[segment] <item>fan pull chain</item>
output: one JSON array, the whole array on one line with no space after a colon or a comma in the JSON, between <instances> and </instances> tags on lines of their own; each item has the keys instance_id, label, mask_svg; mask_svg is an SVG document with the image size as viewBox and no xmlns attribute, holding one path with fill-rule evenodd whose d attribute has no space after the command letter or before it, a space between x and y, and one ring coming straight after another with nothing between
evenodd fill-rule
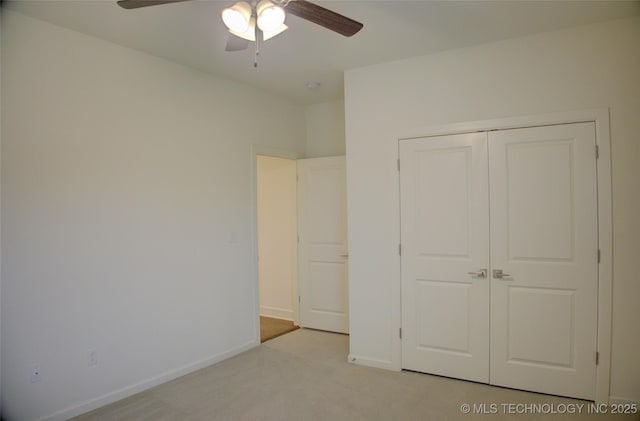
<instances>
[{"instance_id":1,"label":"fan pull chain","mask_svg":"<svg viewBox=\"0 0 640 421\"><path fill-rule=\"evenodd\" d=\"M255 41L254 60L254 68L258 68L258 59L260 51L259 50L259 35L261 35L257 26L256 24L255 33Z\"/></svg>"}]
</instances>

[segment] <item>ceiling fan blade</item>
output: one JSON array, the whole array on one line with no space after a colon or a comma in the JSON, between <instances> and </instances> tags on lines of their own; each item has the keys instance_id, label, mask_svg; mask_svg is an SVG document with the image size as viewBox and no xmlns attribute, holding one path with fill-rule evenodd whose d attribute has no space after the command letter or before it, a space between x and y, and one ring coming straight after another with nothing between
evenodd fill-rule
<instances>
[{"instance_id":1,"label":"ceiling fan blade","mask_svg":"<svg viewBox=\"0 0 640 421\"><path fill-rule=\"evenodd\" d=\"M324 27L347 37L351 37L363 28L363 24L354 20L339 14L323 7L316 5L305 0L291 0L286 7L286 11L294 15Z\"/></svg>"},{"instance_id":2,"label":"ceiling fan blade","mask_svg":"<svg viewBox=\"0 0 640 421\"><path fill-rule=\"evenodd\" d=\"M135 9L145 7L165 4L181 2L190 0L120 0L116 2L120 6L125 9Z\"/></svg>"},{"instance_id":3,"label":"ceiling fan blade","mask_svg":"<svg viewBox=\"0 0 640 421\"><path fill-rule=\"evenodd\" d=\"M229 32L226 46L225 51L241 51L247 49L249 44L249 41L243 38L236 36Z\"/></svg>"}]
</instances>

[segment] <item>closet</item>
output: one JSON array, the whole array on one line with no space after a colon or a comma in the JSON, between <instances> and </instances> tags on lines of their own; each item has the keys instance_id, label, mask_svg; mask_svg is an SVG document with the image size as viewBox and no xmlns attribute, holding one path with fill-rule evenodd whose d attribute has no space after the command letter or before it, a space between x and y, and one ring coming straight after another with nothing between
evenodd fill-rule
<instances>
[{"instance_id":1,"label":"closet","mask_svg":"<svg viewBox=\"0 0 640 421\"><path fill-rule=\"evenodd\" d=\"M402 367L406 369L520 389L591 400L595 398L598 272L597 188L595 126L593 122L577 123L407 139L399 141L400 164L402 355Z\"/></svg>"}]
</instances>

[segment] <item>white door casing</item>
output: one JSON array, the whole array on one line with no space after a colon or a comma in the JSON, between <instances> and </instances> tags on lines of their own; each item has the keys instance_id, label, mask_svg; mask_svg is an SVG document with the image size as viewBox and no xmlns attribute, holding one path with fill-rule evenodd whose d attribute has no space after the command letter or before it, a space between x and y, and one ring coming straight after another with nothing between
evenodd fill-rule
<instances>
[{"instance_id":1,"label":"white door casing","mask_svg":"<svg viewBox=\"0 0 640 421\"><path fill-rule=\"evenodd\" d=\"M491 384L591 400L595 399L597 320L597 256L598 250L595 127L592 122L489 132L491 240L491 270L500 269L509 275L501 279L491 276Z\"/></svg>"},{"instance_id":2,"label":"white door casing","mask_svg":"<svg viewBox=\"0 0 640 421\"><path fill-rule=\"evenodd\" d=\"M598 231L594 123L581 123L554 126L405 140L400 141L401 172L400 177L402 260L402 367L410 369L529 390L588 399L595 398L598 269L597 265ZM486 338L485 362L465 366L463 361L473 361L474 354L464 349L474 336L470 319L482 332L474 335ZM470 273L487 267L491 281L471 283L462 281L461 265L465 258L475 264ZM478 245L476 256L486 256L486 261L472 259L473 252L465 253L474 239ZM490 273L498 268L506 274L500 279ZM486 288L486 293L472 293L479 284ZM484 168L472 159L483 155ZM484 193L471 189L483 184ZM486 301L474 306L473 297ZM440 272L441 267L454 268L448 273ZM482 238L479 226L487 227ZM483 325L470 315L486 321Z\"/></svg>"},{"instance_id":3,"label":"white door casing","mask_svg":"<svg viewBox=\"0 0 640 421\"><path fill-rule=\"evenodd\" d=\"M400 179L402 262L402 313L403 339L402 356L403 368L482 382L489 381L489 314L487 305L489 298L489 279L480 273L473 275L468 273L489 269L489 228L487 222L489 218L486 132L400 141L400 157L402 168Z\"/></svg>"},{"instance_id":4,"label":"white door casing","mask_svg":"<svg viewBox=\"0 0 640 421\"><path fill-rule=\"evenodd\" d=\"M347 249L346 184L345 157L335 157L304 159L298 160L298 228L299 242L298 246L299 268L300 324L305 327L348 334L348 286L347 271L348 253Z\"/></svg>"}]
</instances>

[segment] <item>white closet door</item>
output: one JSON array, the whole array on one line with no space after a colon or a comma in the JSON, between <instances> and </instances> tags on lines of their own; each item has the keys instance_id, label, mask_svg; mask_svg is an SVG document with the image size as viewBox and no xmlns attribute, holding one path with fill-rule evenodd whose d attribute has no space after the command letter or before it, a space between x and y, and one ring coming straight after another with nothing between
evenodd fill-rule
<instances>
[{"instance_id":1,"label":"white closet door","mask_svg":"<svg viewBox=\"0 0 640 421\"><path fill-rule=\"evenodd\" d=\"M302 159L298 160L298 223L299 243L298 247L299 269L300 323L304 327L343 333L348 333L348 301L346 199L346 184L345 157Z\"/></svg>"},{"instance_id":2,"label":"white closet door","mask_svg":"<svg viewBox=\"0 0 640 421\"><path fill-rule=\"evenodd\" d=\"M595 399L597 300L597 203L595 149L595 128L593 123L574 124L489 132L491 243L491 384L586 399ZM496 269L504 271L502 277L493 273Z\"/></svg>"},{"instance_id":3,"label":"white closet door","mask_svg":"<svg viewBox=\"0 0 640 421\"><path fill-rule=\"evenodd\" d=\"M489 254L487 146L485 132L400 141L401 184L402 300L402 366L406 369L484 382L489 380L489 279L480 275L467 274L489 268Z\"/></svg>"}]
</instances>

